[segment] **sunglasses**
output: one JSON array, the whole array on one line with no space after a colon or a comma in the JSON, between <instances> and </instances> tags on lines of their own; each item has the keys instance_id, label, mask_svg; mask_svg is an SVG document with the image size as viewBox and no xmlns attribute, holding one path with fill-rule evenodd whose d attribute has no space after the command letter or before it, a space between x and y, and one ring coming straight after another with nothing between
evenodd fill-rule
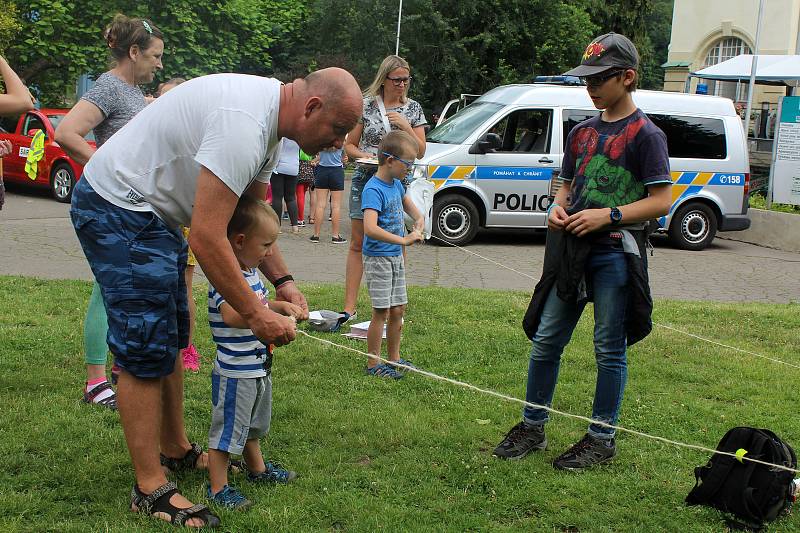
<instances>
[{"instance_id":1,"label":"sunglasses","mask_svg":"<svg viewBox=\"0 0 800 533\"><path fill-rule=\"evenodd\" d=\"M409 169L413 167L414 166L414 162L410 162L406 160L400 158L390 153L386 152L381 152L384 156L393 158L398 161L402 163Z\"/></svg>"},{"instance_id":2,"label":"sunglasses","mask_svg":"<svg viewBox=\"0 0 800 533\"><path fill-rule=\"evenodd\" d=\"M402 84L409 85L412 79L411 75L407 77L387 77L388 80L391 80L394 85L398 87L404 85Z\"/></svg>"},{"instance_id":3,"label":"sunglasses","mask_svg":"<svg viewBox=\"0 0 800 533\"><path fill-rule=\"evenodd\" d=\"M606 81L610 79L618 76L624 73L624 70L617 70L598 75L579 77L587 86L592 87L597 87L603 85Z\"/></svg>"}]
</instances>

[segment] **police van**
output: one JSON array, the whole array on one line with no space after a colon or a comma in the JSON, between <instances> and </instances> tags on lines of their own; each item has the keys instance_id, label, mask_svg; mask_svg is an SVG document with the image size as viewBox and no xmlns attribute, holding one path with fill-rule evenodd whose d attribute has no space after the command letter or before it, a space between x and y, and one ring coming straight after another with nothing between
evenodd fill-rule
<instances>
[{"instance_id":1,"label":"police van","mask_svg":"<svg viewBox=\"0 0 800 533\"><path fill-rule=\"evenodd\" d=\"M433 235L452 244L462 245L471 241L480 228L546 228L546 212L559 185L558 177L568 133L577 124L598 114L584 87L541 84L518 84L498 87L486 93L428 133L426 153L415 169L416 176L426 175L434 184ZM718 231L745 230L751 225L747 213L749 198L749 160L742 123L730 99L712 96L637 90L633 95L634 101L667 136L673 182L673 202L668 215L658 220L658 231L666 232L679 248L701 250L709 245Z\"/></svg>"}]
</instances>

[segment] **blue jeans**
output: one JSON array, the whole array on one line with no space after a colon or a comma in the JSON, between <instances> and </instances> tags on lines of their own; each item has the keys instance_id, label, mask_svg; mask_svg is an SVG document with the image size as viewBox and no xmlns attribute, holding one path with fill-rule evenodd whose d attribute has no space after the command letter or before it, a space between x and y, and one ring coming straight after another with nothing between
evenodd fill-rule
<instances>
[{"instance_id":1,"label":"blue jeans","mask_svg":"<svg viewBox=\"0 0 800 533\"><path fill-rule=\"evenodd\" d=\"M593 301L595 322L594 341L597 369L597 378L593 406L592 419L616 425L627 377L625 316L628 291L627 287L628 275L625 255L622 251L608 248L593 251L587 260L586 277L590 297ZM558 375L561 356L585 307L585 303L579 304L562 300L553 286L544 306L539 326L533 339L528 374L526 401L540 405L551 406ZM523 411L523 419L529 424L543 424L549 420L547 410L527 407ZM599 439L612 439L615 430L592 423L588 430L589 434Z\"/></svg>"}]
</instances>

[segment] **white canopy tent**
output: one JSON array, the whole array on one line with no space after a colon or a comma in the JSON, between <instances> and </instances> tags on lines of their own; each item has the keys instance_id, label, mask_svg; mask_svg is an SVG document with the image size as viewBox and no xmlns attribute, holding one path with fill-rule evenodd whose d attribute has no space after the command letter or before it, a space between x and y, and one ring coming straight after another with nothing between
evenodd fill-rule
<instances>
[{"instance_id":1,"label":"white canopy tent","mask_svg":"<svg viewBox=\"0 0 800 533\"><path fill-rule=\"evenodd\" d=\"M800 55L758 55L755 82L761 84L784 85L796 87L800 84ZM749 82L751 75L751 68L753 61L753 54L742 54L712 66L690 73L690 77L715 80Z\"/></svg>"}]
</instances>

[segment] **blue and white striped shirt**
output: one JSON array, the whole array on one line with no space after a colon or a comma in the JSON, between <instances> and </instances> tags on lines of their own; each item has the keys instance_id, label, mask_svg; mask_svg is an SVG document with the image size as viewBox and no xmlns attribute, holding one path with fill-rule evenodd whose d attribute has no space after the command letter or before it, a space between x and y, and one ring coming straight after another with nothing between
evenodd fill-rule
<instances>
[{"instance_id":1,"label":"blue and white striped shirt","mask_svg":"<svg viewBox=\"0 0 800 533\"><path fill-rule=\"evenodd\" d=\"M249 378L262 377L268 374L268 370L271 366L271 356L267 347L253 335L252 330L229 327L223 320L220 308L225 301L222 296L213 286L209 285L208 298L208 317L213 338L217 346L215 369L220 375L236 378ZM266 304L268 292L261 280L256 269L242 271L246 281L251 288L262 301Z\"/></svg>"}]
</instances>

